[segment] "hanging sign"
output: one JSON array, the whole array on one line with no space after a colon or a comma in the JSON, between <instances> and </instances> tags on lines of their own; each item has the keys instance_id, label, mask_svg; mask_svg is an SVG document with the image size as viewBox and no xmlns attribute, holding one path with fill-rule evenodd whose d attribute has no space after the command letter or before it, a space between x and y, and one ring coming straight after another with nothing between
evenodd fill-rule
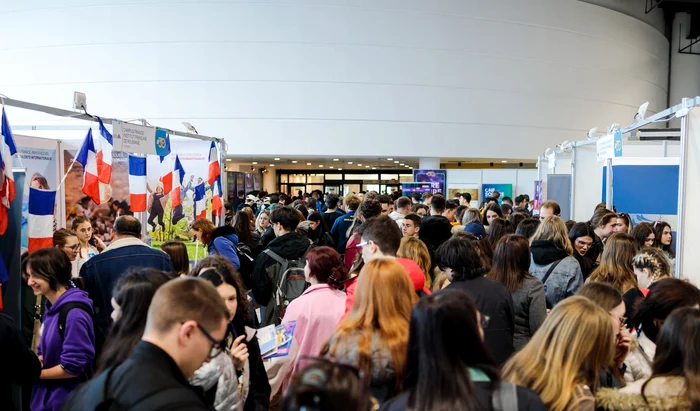
<instances>
[{"instance_id":1,"label":"hanging sign","mask_svg":"<svg viewBox=\"0 0 700 411\"><path fill-rule=\"evenodd\" d=\"M156 128L114 121L113 126L114 146L114 150L132 153L156 155Z\"/></svg>"},{"instance_id":2,"label":"hanging sign","mask_svg":"<svg viewBox=\"0 0 700 411\"><path fill-rule=\"evenodd\" d=\"M616 157L621 157L623 144L622 139L622 134L620 130L616 130L614 134L610 134L600 138L596 141L597 155L597 160L601 161Z\"/></svg>"},{"instance_id":3,"label":"hanging sign","mask_svg":"<svg viewBox=\"0 0 700 411\"><path fill-rule=\"evenodd\" d=\"M556 168L556 152L551 152L553 153L548 154L547 159L548 165L548 169L553 170Z\"/></svg>"}]
</instances>

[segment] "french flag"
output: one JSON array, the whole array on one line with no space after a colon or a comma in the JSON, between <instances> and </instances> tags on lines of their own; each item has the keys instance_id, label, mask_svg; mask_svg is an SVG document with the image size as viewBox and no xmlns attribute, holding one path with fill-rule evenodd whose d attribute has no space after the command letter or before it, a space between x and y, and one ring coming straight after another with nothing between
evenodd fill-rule
<instances>
[{"instance_id":1,"label":"french flag","mask_svg":"<svg viewBox=\"0 0 700 411\"><path fill-rule=\"evenodd\" d=\"M96 147L97 151L96 162L97 160L98 179L101 183L108 184L111 182L112 166L113 136L105 127L101 119L98 117L100 135Z\"/></svg>"},{"instance_id":2,"label":"french flag","mask_svg":"<svg viewBox=\"0 0 700 411\"><path fill-rule=\"evenodd\" d=\"M92 131L90 128L79 152L75 160L84 167L82 191L94 201L98 206L104 201L106 201L104 194L104 188L98 177L97 153L95 147L92 135Z\"/></svg>"},{"instance_id":3,"label":"french flag","mask_svg":"<svg viewBox=\"0 0 700 411\"><path fill-rule=\"evenodd\" d=\"M172 182L174 182L174 186L172 190L172 209L182 204L181 192L181 188L185 175L185 171L179 159L179 156L175 155L175 161L174 168L172 172Z\"/></svg>"},{"instance_id":4,"label":"french flag","mask_svg":"<svg viewBox=\"0 0 700 411\"><path fill-rule=\"evenodd\" d=\"M160 181L163 185L164 195L169 195L173 188L173 163L171 154L166 156L160 156L160 166L161 174Z\"/></svg>"},{"instance_id":5,"label":"french flag","mask_svg":"<svg viewBox=\"0 0 700 411\"><path fill-rule=\"evenodd\" d=\"M15 196L15 185L14 176L12 171L13 165L13 160L12 156L17 152L13 136L6 114L3 106L1 119L0 132L2 139L0 149L0 164L5 176L4 181L0 181L0 202L4 207L9 208Z\"/></svg>"},{"instance_id":6,"label":"french flag","mask_svg":"<svg viewBox=\"0 0 700 411\"><path fill-rule=\"evenodd\" d=\"M209 157L208 180L208 185L213 185L217 177L220 176L220 169L219 158L215 143L212 141L210 148Z\"/></svg>"},{"instance_id":7,"label":"french flag","mask_svg":"<svg viewBox=\"0 0 700 411\"><path fill-rule=\"evenodd\" d=\"M55 207L56 191L35 189L30 187L28 206L28 226L27 230L28 240L28 251L31 253L42 248L52 247L53 237L54 207Z\"/></svg>"},{"instance_id":8,"label":"french flag","mask_svg":"<svg viewBox=\"0 0 700 411\"><path fill-rule=\"evenodd\" d=\"M205 187L204 182L195 187L195 194L194 198L195 202L195 207L198 212L194 219L206 218L206 204Z\"/></svg>"},{"instance_id":9,"label":"french flag","mask_svg":"<svg viewBox=\"0 0 700 411\"><path fill-rule=\"evenodd\" d=\"M147 208L147 202L146 157L136 157L129 154L129 186L131 206L131 211L136 212L144 212Z\"/></svg>"},{"instance_id":10,"label":"french flag","mask_svg":"<svg viewBox=\"0 0 700 411\"><path fill-rule=\"evenodd\" d=\"M218 176L215 181L212 187L212 194L213 192L212 201L212 214L216 216L221 216L222 211L223 207L222 199L223 195L221 185L221 178L222 177Z\"/></svg>"}]
</instances>

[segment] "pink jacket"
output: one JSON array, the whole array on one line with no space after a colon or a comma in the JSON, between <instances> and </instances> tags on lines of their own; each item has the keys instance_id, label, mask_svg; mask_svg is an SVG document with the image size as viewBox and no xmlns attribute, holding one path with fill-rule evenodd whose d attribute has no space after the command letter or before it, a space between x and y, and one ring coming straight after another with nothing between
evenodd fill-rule
<instances>
[{"instance_id":1,"label":"pink jacket","mask_svg":"<svg viewBox=\"0 0 700 411\"><path fill-rule=\"evenodd\" d=\"M289 304L282 322L287 323L296 320L295 338L299 346L298 358L305 355L310 356L319 356L320 351L327 340L331 337L345 311L346 293L331 288L328 284L318 284L310 287L299 297ZM293 371L296 372L296 364Z\"/></svg>"}]
</instances>

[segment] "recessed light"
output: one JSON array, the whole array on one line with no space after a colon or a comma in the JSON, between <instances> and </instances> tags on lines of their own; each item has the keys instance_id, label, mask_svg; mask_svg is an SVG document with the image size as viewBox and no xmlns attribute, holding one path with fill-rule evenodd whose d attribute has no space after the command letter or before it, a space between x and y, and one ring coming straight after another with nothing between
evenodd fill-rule
<instances>
[{"instance_id":1,"label":"recessed light","mask_svg":"<svg viewBox=\"0 0 700 411\"><path fill-rule=\"evenodd\" d=\"M364 164L359 163L356 165L360 167Z\"/></svg>"},{"instance_id":2,"label":"recessed light","mask_svg":"<svg viewBox=\"0 0 700 411\"><path fill-rule=\"evenodd\" d=\"M226 159L227 162L231 162L233 160L229 159Z\"/></svg>"},{"instance_id":3,"label":"recessed light","mask_svg":"<svg viewBox=\"0 0 700 411\"><path fill-rule=\"evenodd\" d=\"M503 163L507 163L509 161L505 160L500 161Z\"/></svg>"},{"instance_id":4,"label":"recessed light","mask_svg":"<svg viewBox=\"0 0 700 411\"><path fill-rule=\"evenodd\" d=\"M393 162L396 164L400 163L400 161L396 160Z\"/></svg>"},{"instance_id":5,"label":"recessed light","mask_svg":"<svg viewBox=\"0 0 700 411\"><path fill-rule=\"evenodd\" d=\"M400 163L400 166L404 166L405 164L404 163Z\"/></svg>"},{"instance_id":6,"label":"recessed light","mask_svg":"<svg viewBox=\"0 0 700 411\"><path fill-rule=\"evenodd\" d=\"M309 166L313 164L309 162L310 163L306 163L307 166Z\"/></svg>"},{"instance_id":7,"label":"recessed light","mask_svg":"<svg viewBox=\"0 0 700 411\"><path fill-rule=\"evenodd\" d=\"M280 158L274 158L275 161L280 161Z\"/></svg>"},{"instance_id":8,"label":"recessed light","mask_svg":"<svg viewBox=\"0 0 700 411\"><path fill-rule=\"evenodd\" d=\"M290 161L294 164L295 164L298 162L295 160Z\"/></svg>"},{"instance_id":9,"label":"recessed light","mask_svg":"<svg viewBox=\"0 0 700 411\"><path fill-rule=\"evenodd\" d=\"M353 164L353 162L351 161L349 161L348 164Z\"/></svg>"},{"instance_id":10,"label":"recessed light","mask_svg":"<svg viewBox=\"0 0 700 411\"><path fill-rule=\"evenodd\" d=\"M253 165L257 165L259 163L255 161L252 162Z\"/></svg>"},{"instance_id":11,"label":"recessed light","mask_svg":"<svg viewBox=\"0 0 700 411\"><path fill-rule=\"evenodd\" d=\"M366 166L365 167L365 168L369 168L371 166L368 165Z\"/></svg>"},{"instance_id":12,"label":"recessed light","mask_svg":"<svg viewBox=\"0 0 700 411\"><path fill-rule=\"evenodd\" d=\"M338 170L344 170L342 168L338 168Z\"/></svg>"},{"instance_id":13,"label":"recessed light","mask_svg":"<svg viewBox=\"0 0 700 411\"><path fill-rule=\"evenodd\" d=\"M394 159L392 158L387 158L388 161L392 161Z\"/></svg>"},{"instance_id":14,"label":"recessed light","mask_svg":"<svg viewBox=\"0 0 700 411\"><path fill-rule=\"evenodd\" d=\"M338 161L340 160L336 158L334 159L332 160L334 161Z\"/></svg>"},{"instance_id":15,"label":"recessed light","mask_svg":"<svg viewBox=\"0 0 700 411\"><path fill-rule=\"evenodd\" d=\"M372 170L376 170L377 168L376 167L372 167Z\"/></svg>"},{"instance_id":16,"label":"recessed light","mask_svg":"<svg viewBox=\"0 0 700 411\"><path fill-rule=\"evenodd\" d=\"M320 168L325 167L323 165L319 165Z\"/></svg>"},{"instance_id":17,"label":"recessed light","mask_svg":"<svg viewBox=\"0 0 700 411\"><path fill-rule=\"evenodd\" d=\"M272 167L276 166L273 164L268 165L271 167Z\"/></svg>"},{"instance_id":18,"label":"recessed light","mask_svg":"<svg viewBox=\"0 0 700 411\"><path fill-rule=\"evenodd\" d=\"M329 168L334 169L334 166L330 166Z\"/></svg>"}]
</instances>

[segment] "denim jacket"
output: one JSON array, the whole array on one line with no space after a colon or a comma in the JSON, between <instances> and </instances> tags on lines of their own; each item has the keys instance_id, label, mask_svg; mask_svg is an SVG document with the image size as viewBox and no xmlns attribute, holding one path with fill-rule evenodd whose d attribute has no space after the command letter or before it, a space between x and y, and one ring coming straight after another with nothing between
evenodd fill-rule
<instances>
[{"instance_id":1,"label":"denim jacket","mask_svg":"<svg viewBox=\"0 0 700 411\"><path fill-rule=\"evenodd\" d=\"M565 256L555 268L547 280L544 285L546 302L548 307L552 307L562 300L575 294L577 290L583 283L583 277L580 265L574 257L570 256ZM534 262L539 259L534 255L553 254L558 250L548 250L547 244L541 249L539 253L536 250L536 242L533 242L533 253L531 257L530 273L539 279L542 280L553 263L558 260L552 257L544 261L552 261L541 265Z\"/></svg>"}]
</instances>

